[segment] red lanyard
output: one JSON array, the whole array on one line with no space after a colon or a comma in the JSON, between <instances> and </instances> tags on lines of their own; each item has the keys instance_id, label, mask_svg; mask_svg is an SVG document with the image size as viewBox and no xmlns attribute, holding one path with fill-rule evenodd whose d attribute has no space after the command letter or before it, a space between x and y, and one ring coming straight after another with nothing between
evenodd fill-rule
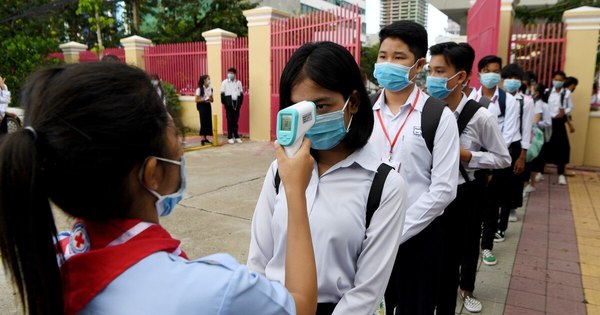
<instances>
[{"instance_id":1,"label":"red lanyard","mask_svg":"<svg viewBox=\"0 0 600 315\"><path fill-rule=\"evenodd\" d=\"M392 153L400 134L402 131L408 119L414 110L416 105L418 102L420 95L420 89L417 89L417 96L416 96L412 106L408 114L395 136L393 142L390 138L386 129L385 125L381 116L380 110L377 110L378 119L381 126L384 134L386 138L390 144L390 158L391 160Z\"/></svg>"}]
</instances>

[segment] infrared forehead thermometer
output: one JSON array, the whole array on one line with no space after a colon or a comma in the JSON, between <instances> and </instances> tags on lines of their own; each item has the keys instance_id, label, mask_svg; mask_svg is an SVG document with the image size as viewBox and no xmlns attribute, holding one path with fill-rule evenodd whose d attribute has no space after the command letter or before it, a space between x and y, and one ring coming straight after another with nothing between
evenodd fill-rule
<instances>
[{"instance_id":1,"label":"infrared forehead thermometer","mask_svg":"<svg viewBox=\"0 0 600 315\"><path fill-rule=\"evenodd\" d=\"M288 157L293 157L297 152L301 146L304 136L309 129L314 125L316 117L316 107L314 103L309 101L302 101L279 111L277 117L276 135L279 144L283 146Z\"/></svg>"}]
</instances>

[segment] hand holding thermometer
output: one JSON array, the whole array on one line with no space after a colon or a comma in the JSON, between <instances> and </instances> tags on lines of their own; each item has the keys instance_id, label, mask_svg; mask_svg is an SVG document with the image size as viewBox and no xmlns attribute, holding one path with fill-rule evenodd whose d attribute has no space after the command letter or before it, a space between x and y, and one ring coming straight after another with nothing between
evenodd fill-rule
<instances>
[{"instance_id":1,"label":"hand holding thermometer","mask_svg":"<svg viewBox=\"0 0 600 315\"><path fill-rule=\"evenodd\" d=\"M314 125L316 117L316 107L314 103L309 101L302 101L279 111L277 117L276 135L279 144L283 146L288 157L293 157L297 152L301 146L304 136L309 129Z\"/></svg>"}]
</instances>

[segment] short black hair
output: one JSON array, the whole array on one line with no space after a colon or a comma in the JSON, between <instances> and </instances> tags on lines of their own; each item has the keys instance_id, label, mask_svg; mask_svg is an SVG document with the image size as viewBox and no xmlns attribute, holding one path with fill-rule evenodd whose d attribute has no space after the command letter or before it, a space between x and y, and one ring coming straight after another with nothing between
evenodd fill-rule
<instances>
[{"instance_id":1,"label":"short black hair","mask_svg":"<svg viewBox=\"0 0 600 315\"><path fill-rule=\"evenodd\" d=\"M408 20L400 20L402 21L397 21L390 24L381 29L379 33L380 45L386 38L396 38L401 40L409 46L409 50L413 53L416 59L425 58L426 56L428 44L428 37L426 29L421 24Z\"/></svg>"},{"instance_id":2,"label":"short black hair","mask_svg":"<svg viewBox=\"0 0 600 315\"><path fill-rule=\"evenodd\" d=\"M522 68L517 64L515 63L511 63L502 68L501 75L502 78L505 79L511 78L515 78L515 77L520 80L523 80L524 76L524 72Z\"/></svg>"},{"instance_id":3,"label":"short black hair","mask_svg":"<svg viewBox=\"0 0 600 315\"><path fill-rule=\"evenodd\" d=\"M235 74L237 74L237 72L236 68L232 68L234 67L230 68L227 70L228 73L231 72Z\"/></svg>"},{"instance_id":4,"label":"short black hair","mask_svg":"<svg viewBox=\"0 0 600 315\"><path fill-rule=\"evenodd\" d=\"M538 81L538 77L537 74L532 71L526 71L524 75L524 76L523 80L527 81L528 85L532 80L536 82Z\"/></svg>"},{"instance_id":5,"label":"short black hair","mask_svg":"<svg viewBox=\"0 0 600 315\"><path fill-rule=\"evenodd\" d=\"M481 70L485 68L488 65L492 63L498 63L501 68L502 66L502 60L500 57L493 55L489 55L480 59L478 63L478 71L481 72Z\"/></svg>"},{"instance_id":6,"label":"short black hair","mask_svg":"<svg viewBox=\"0 0 600 315\"><path fill-rule=\"evenodd\" d=\"M557 70L552 73L552 78L553 78L558 75L559 75L566 79L566 75L564 71L558 70Z\"/></svg>"},{"instance_id":7,"label":"short black hair","mask_svg":"<svg viewBox=\"0 0 600 315\"><path fill-rule=\"evenodd\" d=\"M572 85L578 85L578 79L575 77L570 76L565 79L564 84L565 87L568 87Z\"/></svg>"},{"instance_id":8,"label":"short black hair","mask_svg":"<svg viewBox=\"0 0 600 315\"><path fill-rule=\"evenodd\" d=\"M473 61L474 61L474 52L472 48L467 44L464 45L453 42L445 42L432 46L429 50L431 55L443 55L446 63L453 66L457 72L460 71L465 71L467 75L471 73Z\"/></svg>"},{"instance_id":9,"label":"short black hair","mask_svg":"<svg viewBox=\"0 0 600 315\"><path fill-rule=\"evenodd\" d=\"M351 96L353 91L357 90L360 98L358 106L358 112L354 114L351 127L346 136L342 141L348 149L354 151L363 147L367 144L373 129L374 121L372 107L362 79L359 67L353 57L347 49L333 42L315 42L304 44L291 56L282 73L280 83L280 110L292 106L291 93L293 87L307 78L313 81L318 85L328 90L340 93L346 99Z\"/></svg>"},{"instance_id":10,"label":"short black hair","mask_svg":"<svg viewBox=\"0 0 600 315\"><path fill-rule=\"evenodd\" d=\"M545 93L547 88L544 84L540 83L536 86L536 88L535 89L538 94L537 99L541 99L542 101L547 103L548 101L549 93Z\"/></svg>"}]
</instances>

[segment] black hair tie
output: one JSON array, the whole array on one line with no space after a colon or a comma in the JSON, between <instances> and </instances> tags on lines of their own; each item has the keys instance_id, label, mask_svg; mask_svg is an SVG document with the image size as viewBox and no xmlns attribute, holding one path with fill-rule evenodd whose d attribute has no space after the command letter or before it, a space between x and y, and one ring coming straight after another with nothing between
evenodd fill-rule
<instances>
[{"instance_id":1,"label":"black hair tie","mask_svg":"<svg viewBox=\"0 0 600 315\"><path fill-rule=\"evenodd\" d=\"M31 136L35 143L36 140L37 142L38 137L37 133L33 127L29 126L28 126L24 128L25 131L29 131L28 132Z\"/></svg>"}]
</instances>

